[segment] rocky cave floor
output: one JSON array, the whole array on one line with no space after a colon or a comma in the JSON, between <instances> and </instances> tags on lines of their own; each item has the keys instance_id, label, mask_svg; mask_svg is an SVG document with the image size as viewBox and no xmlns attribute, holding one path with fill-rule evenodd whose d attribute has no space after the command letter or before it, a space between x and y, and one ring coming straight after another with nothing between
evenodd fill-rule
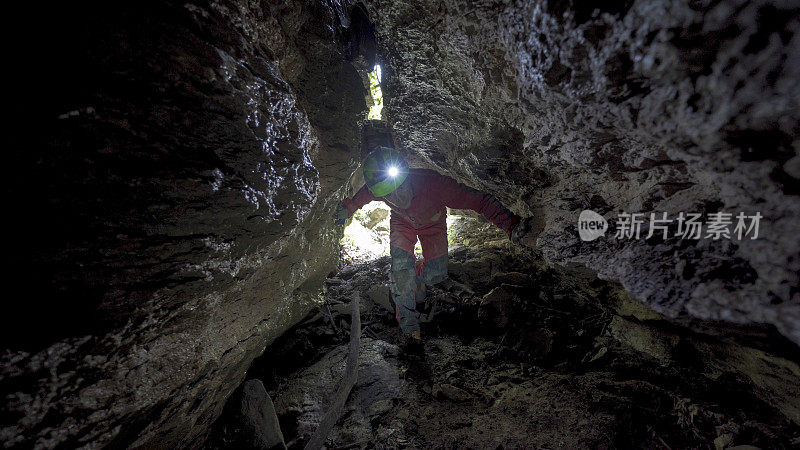
<instances>
[{"instance_id":1,"label":"rocky cave floor","mask_svg":"<svg viewBox=\"0 0 800 450\"><path fill-rule=\"evenodd\" d=\"M613 285L576 270L548 267L537 257L519 252L500 240L486 245L451 249L449 278L427 292L434 319L424 324L425 357L408 356L398 347L401 337L393 315L388 309L389 257L347 266L327 279L325 303L270 346L248 371L248 379L260 379L274 402L287 447L302 449L326 411L344 370L348 339L350 300L356 292L361 300L362 335L358 381L337 424L327 442L328 448L723 448L746 444L763 448L795 448L800 442L800 429L753 395L746 381L723 374L709 374L703 364L690 350L678 351L667 364L618 342L609 327L613 314L603 308L603 298L613 294ZM245 433L236 419L236 403L241 394L234 393L212 431L207 448L239 448Z\"/></svg>"}]
</instances>

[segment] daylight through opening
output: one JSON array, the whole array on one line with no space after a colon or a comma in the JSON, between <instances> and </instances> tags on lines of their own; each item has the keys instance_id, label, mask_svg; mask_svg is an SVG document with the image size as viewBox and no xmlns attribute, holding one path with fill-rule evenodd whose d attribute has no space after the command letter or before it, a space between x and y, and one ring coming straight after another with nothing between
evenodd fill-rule
<instances>
[{"instance_id":1,"label":"daylight through opening","mask_svg":"<svg viewBox=\"0 0 800 450\"><path fill-rule=\"evenodd\" d=\"M372 99L372 104L369 110L368 119L382 119L383 98L380 85L381 81L381 69L380 65L375 65L374 70L369 73L370 91Z\"/></svg>"}]
</instances>

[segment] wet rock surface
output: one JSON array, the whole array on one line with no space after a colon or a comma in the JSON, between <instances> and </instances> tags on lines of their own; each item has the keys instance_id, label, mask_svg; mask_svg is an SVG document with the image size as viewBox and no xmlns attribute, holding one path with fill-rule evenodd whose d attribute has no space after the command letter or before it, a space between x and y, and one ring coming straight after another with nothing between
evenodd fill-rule
<instances>
[{"instance_id":1,"label":"wet rock surface","mask_svg":"<svg viewBox=\"0 0 800 450\"><path fill-rule=\"evenodd\" d=\"M237 448L258 449L264 450L271 449L282 449L286 448L274 406L262 383L258 380L249 380L242 385L238 399L240 408L235 414L236 425L241 429L236 435L243 438L236 442L230 442L229 446Z\"/></svg>"},{"instance_id":2,"label":"wet rock surface","mask_svg":"<svg viewBox=\"0 0 800 450\"><path fill-rule=\"evenodd\" d=\"M452 270L447 280L429 289L428 298L434 310L432 321L423 324L425 357L404 354L393 314L382 307L377 287L388 282L388 258L345 268L327 281L326 304L281 338L248 370L248 377L263 380L272 395L289 448L302 448L327 408L343 372L347 350L348 298L360 291L363 329L358 381L349 399L345 412L327 441L328 448L611 448L714 448L714 441L765 448L790 448L800 436L797 420L798 395L790 390L800 379L797 363L741 346L734 348L703 335L677 331L661 317L632 299L620 299L621 287L573 270L549 267L540 259L496 242L473 248L456 245L450 256ZM782 364L792 376L772 386L786 390L768 395L756 385L749 365L731 356L755 352ZM470 239L492 241L492 234L481 234L473 227ZM218 424L211 442L224 442L225 430ZM774 402L778 395L784 396L784 402Z\"/></svg>"},{"instance_id":3,"label":"wet rock surface","mask_svg":"<svg viewBox=\"0 0 800 450\"><path fill-rule=\"evenodd\" d=\"M800 222L798 7L790 2L749 1L671 2L648 0L587 6L584 2L421 0L318 0L124 2L52 5L22 4L7 10L25 29L4 28L10 77L8 136L13 165L4 192L9 207L6 284L23 292L3 302L0 312L0 443L7 448L193 448L203 446L213 423L212 449L253 445L253 435L233 419L241 401L216 420L247 376L262 381L275 403L288 446L300 447L323 409L345 351L349 294L358 290L364 303L364 375L330 444L356 446L728 447L747 444L776 449L797 443L800 322ZM338 200L360 186L351 175L360 152L358 122L366 114L367 74L377 60L383 67L384 112L396 141L415 167L431 167L494 195L516 213L544 218L546 226L534 252L509 250L505 236L485 223L452 226L453 245L449 279L432 291L424 361L403 357L387 300L388 259L336 269L341 233L329 220ZM717 213L761 213L760 239L615 239L617 212ZM584 208L613 220L605 238L581 242L575 220ZM361 217L375 245L386 246L381 212Z\"/></svg>"},{"instance_id":4,"label":"wet rock surface","mask_svg":"<svg viewBox=\"0 0 800 450\"><path fill-rule=\"evenodd\" d=\"M636 298L679 324L693 326L693 318L734 324L770 324L796 343L800 343L800 242L794 233L800 226L797 171L800 91L795 81L800 73L797 48L800 26L796 4L766 1L676 2L652 1L589 3L545 1L365 1L375 28L383 69L384 113L395 130L395 141L413 157L476 188L490 192L517 213L543 215L547 226L537 243L551 262L584 264L605 279L618 281ZM673 220L682 212L702 213L705 222L713 212L762 214L758 239L679 239L674 220L665 240L657 233L647 240L650 214L667 212ZM577 235L577 218L587 208L613 220L605 238L583 243ZM645 213L641 239L615 239L619 212Z\"/></svg>"},{"instance_id":5,"label":"wet rock surface","mask_svg":"<svg viewBox=\"0 0 800 450\"><path fill-rule=\"evenodd\" d=\"M19 113L11 123L12 158L17 162L4 196L21 218L11 225L7 257L14 262L8 281L26 293L2 305L0 368L0 443L9 448L189 447L199 445L231 392L243 381L246 368L268 343L303 317L320 298L323 278L336 264L340 235L329 216L357 156L358 123L365 111L363 84L345 55L347 48L339 13L324 2L271 1L258 4L241 1L183 2L122 2L52 6L13 17L34 17L41 28L36 40L14 50L16 89L30 94L9 105Z\"/></svg>"}]
</instances>

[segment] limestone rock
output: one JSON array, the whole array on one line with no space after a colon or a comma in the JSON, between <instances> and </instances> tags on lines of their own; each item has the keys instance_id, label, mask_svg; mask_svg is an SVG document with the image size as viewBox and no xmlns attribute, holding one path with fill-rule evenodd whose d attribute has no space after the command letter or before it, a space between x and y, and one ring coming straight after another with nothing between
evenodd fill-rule
<instances>
[{"instance_id":1,"label":"limestone rock","mask_svg":"<svg viewBox=\"0 0 800 450\"><path fill-rule=\"evenodd\" d=\"M800 365L795 361L780 356L772 355L756 349L727 344L716 344L712 342L699 341L692 343L703 358L713 369L745 377L753 384L755 393L769 403L775 406L792 421L800 424L800 404L797 391L797 381L800 377Z\"/></svg>"},{"instance_id":2,"label":"limestone rock","mask_svg":"<svg viewBox=\"0 0 800 450\"><path fill-rule=\"evenodd\" d=\"M437 398L450 400L456 402L463 402L471 399L472 397L469 393L460 388L449 383L443 383L432 387L432 395Z\"/></svg>"},{"instance_id":3,"label":"limestone rock","mask_svg":"<svg viewBox=\"0 0 800 450\"><path fill-rule=\"evenodd\" d=\"M617 338L666 362L676 339L645 324L662 316L675 325L736 340L714 363L715 369L749 377L761 395L797 422L797 362L761 350L785 345L771 334L773 327L795 344L800 343L800 203L798 199L800 105L797 7L785 1L664 2L657 0L597 3L544 1L382 0L349 1L285 0L254 2L239 0L138 2L124 1L57 5L17 2L13 17L32 17L31 38L9 50L11 84L24 96L9 97L8 147L13 164L7 186L9 280L26 295L2 303L0 358L0 439L7 448L199 447L227 397L239 386L251 361L318 302L324 276L335 268L340 236L329 217L339 200L356 188L351 179L359 154L358 123L366 111L363 72L379 60L383 68L384 111L396 142L416 166L428 166L495 197L517 214L536 217L545 227L536 243L550 263L581 266L605 280L618 281L631 297L612 306L620 315L611 328ZM761 214L759 239L683 239L674 235L635 239L616 237L619 213L718 213ZM449 272L484 293L498 274L511 271L500 258L478 253ZM579 239L576 220L585 208L597 212L612 224L606 236L587 243ZM467 246L508 239L488 232L465 239ZM387 403L364 409L365 398L353 420L362 421ZM376 369L391 385L377 384L393 395L397 374ZM712 358L722 343L703 349L700 338L695 345Z\"/></svg>"},{"instance_id":4,"label":"limestone rock","mask_svg":"<svg viewBox=\"0 0 800 450\"><path fill-rule=\"evenodd\" d=\"M610 327L612 335L618 340L628 345L641 352L648 354L666 364L671 360L671 355L673 350L679 341L678 337L638 323L615 316L612 320Z\"/></svg>"},{"instance_id":5,"label":"limestone rock","mask_svg":"<svg viewBox=\"0 0 800 450\"><path fill-rule=\"evenodd\" d=\"M385 113L394 129L395 141L416 159L475 188L491 193L515 213L539 218L547 225L536 243L552 263L578 263L596 271L604 279L619 281L634 298L683 326L698 323L690 319L773 325L786 337L800 344L800 296L795 288L800 282L800 207L797 171L800 91L794 81L800 74L796 45L799 11L789 4L760 0L748 2L668 3L657 0L595 4L549 1L374 0L365 2L376 31L379 55L383 55ZM762 214L758 239L680 239L674 221L668 238L647 237L650 213L668 213L673 220L682 212L719 213ZM589 243L578 239L578 215L587 208L611 221L607 235ZM646 220L640 240L616 238L619 212L643 213Z\"/></svg>"},{"instance_id":6,"label":"limestone rock","mask_svg":"<svg viewBox=\"0 0 800 450\"><path fill-rule=\"evenodd\" d=\"M723 434L714 439L714 445L716 450L724 450L729 447L733 440L733 436L730 434Z\"/></svg>"},{"instance_id":7,"label":"limestone rock","mask_svg":"<svg viewBox=\"0 0 800 450\"><path fill-rule=\"evenodd\" d=\"M284 439L273 403L260 380L249 380L243 384L240 414L245 432L247 433L246 442L249 448L261 450L280 449L286 449Z\"/></svg>"},{"instance_id":8,"label":"limestone rock","mask_svg":"<svg viewBox=\"0 0 800 450\"><path fill-rule=\"evenodd\" d=\"M484 296L481 301L478 313L479 319L489 324L497 329L502 329L506 327L511 319L512 313L511 308L515 299L514 295L502 287L497 287Z\"/></svg>"},{"instance_id":9,"label":"limestone rock","mask_svg":"<svg viewBox=\"0 0 800 450\"><path fill-rule=\"evenodd\" d=\"M358 380L348 400L348 404L351 409L342 425L336 429L330 438L339 439L338 433L345 433L344 442L358 442L371 437L370 421L372 417L382 414L390 408L394 400L400 397L404 385L399 373L397 363L398 348L394 345L385 342L362 337L359 358ZM275 404L279 416L291 417L297 428L297 435L307 439L313 433L330 404L344 370L348 346L344 345L333 350L321 360L297 375L286 389L278 394Z\"/></svg>"},{"instance_id":10,"label":"limestone rock","mask_svg":"<svg viewBox=\"0 0 800 450\"><path fill-rule=\"evenodd\" d=\"M17 17L36 17L37 38L17 47L14 88L31 94L6 105L20 115L9 125L15 166L5 194L9 210L25 211L12 225L7 257L15 262L7 276L27 294L2 305L0 359L0 442L11 448L199 447L229 395L240 385L251 362L275 338L303 317L320 299L323 278L336 266L340 235L329 219L358 155L358 124L366 109L361 79L341 52L344 37L340 14L322 2L283 0L255 4L240 0L139 2L125 1L41 7L27 3Z\"/></svg>"},{"instance_id":11,"label":"limestone rock","mask_svg":"<svg viewBox=\"0 0 800 450\"><path fill-rule=\"evenodd\" d=\"M366 212L364 221L363 223L366 228L370 229L375 228L376 225L389 217L389 209L384 207L374 208Z\"/></svg>"},{"instance_id":12,"label":"limestone rock","mask_svg":"<svg viewBox=\"0 0 800 450\"><path fill-rule=\"evenodd\" d=\"M376 304L382 307L388 311L394 313L394 309L391 304L391 294L390 289L388 285L380 284L382 285L375 285L370 287L367 292L367 296Z\"/></svg>"}]
</instances>

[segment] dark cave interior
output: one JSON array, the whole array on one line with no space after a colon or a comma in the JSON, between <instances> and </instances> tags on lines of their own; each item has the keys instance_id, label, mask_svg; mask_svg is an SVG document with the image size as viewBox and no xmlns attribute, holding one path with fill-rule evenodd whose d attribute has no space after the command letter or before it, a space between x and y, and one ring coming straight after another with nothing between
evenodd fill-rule
<instances>
[{"instance_id":1,"label":"dark cave interior","mask_svg":"<svg viewBox=\"0 0 800 450\"><path fill-rule=\"evenodd\" d=\"M309 443L345 371L353 298L359 299L361 331L357 381L327 441L326 448L790 448L800 447L800 190L800 7L792 2L753 0L583 2L578 0L190 0L182 2L97 2L9 7L5 37L10 82L8 137L14 161L4 195L10 203L7 283L19 286L2 304L0 371L2 448L300 448ZM413 169L429 169L491 196L516 216L535 219L541 228L529 245L521 246L474 212L452 209L448 217L449 264L445 281L429 287L422 328L424 356L407 356L390 302L389 212L368 205L341 227L332 220L342 199L352 198L365 182L361 165L369 146L395 146ZM678 216L697 213L706 233L692 238L677 220L657 227L656 215ZM708 224L729 213L729 233L715 236ZM604 233L587 238L580 217L592 217ZM633 213L641 215L641 236L625 232ZM738 214L751 219L750 228L736 229Z\"/></svg>"}]
</instances>

